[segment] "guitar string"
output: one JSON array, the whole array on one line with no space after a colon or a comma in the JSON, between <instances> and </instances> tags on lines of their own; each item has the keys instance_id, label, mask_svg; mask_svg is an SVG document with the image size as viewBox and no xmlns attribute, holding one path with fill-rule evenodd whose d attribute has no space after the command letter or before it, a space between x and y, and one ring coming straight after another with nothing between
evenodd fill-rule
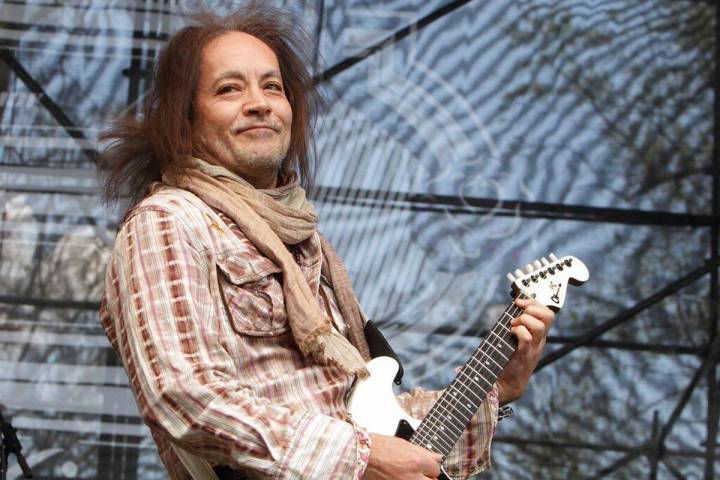
<instances>
[{"instance_id":1,"label":"guitar string","mask_svg":"<svg viewBox=\"0 0 720 480\"><path fill-rule=\"evenodd\" d=\"M451 401L440 403L431 411L427 417L430 423L425 423L428 429L424 430L418 429L417 441L424 443L428 443L428 437L432 435L431 431L439 432L443 439L439 439L437 435L433 436L434 440L438 441L442 440L448 450L452 448L474 414L489 390L493 384L480 375L488 385L488 388L482 389L482 396L473 401L469 404L459 403L459 399L454 395ZM454 436L450 439L443 426L449 427ZM448 390L452 395L452 391L459 392L458 388L452 387ZM462 406L462 410L457 407ZM477 395L473 392L473 396Z\"/></svg>"},{"instance_id":2,"label":"guitar string","mask_svg":"<svg viewBox=\"0 0 720 480\"><path fill-rule=\"evenodd\" d=\"M461 379L462 374L471 379L471 377L463 370L468 369L476 375L480 376L489 386L491 389L493 381L491 382L479 371L477 371L477 366L472 364L480 364L494 376L498 374L490 366L488 362L483 362L477 357L479 357L478 353L488 356L492 355L483 351L485 341L472 356L463 369L459 373L448 389L452 393L451 388L461 393L463 392L457 388L458 380L463 386L464 384ZM469 393L473 394L477 400L473 400L466 395L462 395L467 399L473 401L476 403L481 403L482 399L476 395L470 389ZM497 348L490 343L489 346L507 360ZM492 358L494 364L501 369L503 366L493 359ZM481 389L486 391L482 392L486 395L487 391L479 385ZM457 397L452 397L453 399L457 401ZM452 406L452 401L449 405Z\"/></svg>"},{"instance_id":3,"label":"guitar string","mask_svg":"<svg viewBox=\"0 0 720 480\"><path fill-rule=\"evenodd\" d=\"M462 429L454 432L457 436L451 445L444 444L444 447L449 451L462 433L471 417L474 415L477 409L484 399L488 391L481 387L482 396L478 396L471 390L468 391L478 399L474 401L464 394L457 386L458 383L465 386L461 379L461 375L471 378L463 369L458 374L453 382L443 394L437 403L431 409L426 418L429 419L431 424L441 419L431 418L440 414L436 407L440 407L447 414L443 423L447 423L448 417L452 422L453 430ZM490 340L491 335L495 335L504 345L508 347L514 352L515 348L509 344L495 331L497 327L506 334L510 334L509 339L513 335L511 329L503 321L503 317L508 317L510 321L520 315L523 310L513 303L502 313L501 318L486 339L489 343L489 346L504 358L506 362L509 360ZM499 367L501 372L504 366L497 363L490 353L481 351L486 341L484 341L473 355L467 365L475 375L481 377L492 389L492 383L482 374L470 365L473 361L478 362L496 378L500 374L489 368L485 359L485 364L476 358L478 353L482 353L487 356ZM421 427L427 422L422 423L412 440L428 445L432 445L428 436L433 434L429 432L422 432ZM435 426L436 432L440 432L432 438L437 441L441 440L440 436L444 433L443 425ZM455 396L455 392L459 393L473 404L474 408L470 407ZM457 422L457 415L462 415L461 421L465 423L461 428ZM464 410L470 413L470 415L463 414L457 406L462 406ZM522 291L517 296L521 298L528 298ZM444 398L446 405L441 405ZM513 310L513 315L508 314Z\"/></svg>"},{"instance_id":4,"label":"guitar string","mask_svg":"<svg viewBox=\"0 0 720 480\"><path fill-rule=\"evenodd\" d=\"M423 422L417 432L416 439L426 445L433 430L442 432L447 441L443 441L448 452L454 445L466 426L468 421L476 411L479 403L472 408L468 408L464 405L462 405L467 414L463 414L458 407L458 403L448 402L441 402L439 400L426 417L430 422ZM454 437L448 438L443 426L449 427ZM489 384L489 388L483 392L485 396L492 384L482 374L478 374ZM451 391L455 386L450 386L447 391Z\"/></svg>"},{"instance_id":5,"label":"guitar string","mask_svg":"<svg viewBox=\"0 0 720 480\"><path fill-rule=\"evenodd\" d=\"M469 416L465 415L461 419L465 425L461 427L457 424L457 416L463 414L456 406L462 405L464 410L468 410L466 405L460 404L453 404L453 401L460 401L454 394L450 397L444 394L433 407L427 416L432 418L434 412L443 399L451 398L446 401L447 405L442 409L450 415L446 415L446 424L448 417L452 422L453 430L461 429L455 432L455 439L450 439L452 442L452 446L444 445L445 449L449 453L469 421L474 412ZM473 361L480 364L494 376L497 377L504 367L504 365L499 365L492 356L490 352L481 351L485 343L484 341L472 356L468 363L471 371L485 381L492 389L492 384L478 371L477 371L470 365ZM486 340L490 342L489 346L504 358L506 362L509 360L498 348L500 343L493 345L489 338L494 335L507 347L511 350L510 355L515 351L516 347L506 342L504 338L495 331L497 326L511 342L514 336L509 326L509 322L503 322L501 317L501 320L497 322L496 327L492 329ZM463 369L458 374L453 382L448 388L449 391L452 388L462 395L462 391L457 386L458 383L464 386L468 386L460 379L463 374L468 378L470 378L472 383L479 386ZM520 315L523 310L516 305L512 303L501 316L507 316L510 321ZM431 448L431 442L428 442L428 435L431 433L422 433L421 428L427 423L423 421L418 430L419 435L414 435L413 439L419 441L421 437L423 442L427 442L428 448ZM500 371L496 373L489 366L486 358L484 363L478 357L479 353L490 356L494 363L500 367ZM482 392L482 398L476 408L481 404L489 390ZM522 290L517 296L521 298L528 298ZM440 440L439 436L435 435L433 440ZM479 399L472 391L468 391ZM512 315L508 315L509 311L512 311ZM465 395L463 395L466 399L471 400ZM481 391L486 390L481 387ZM444 426L441 423L440 428ZM442 432L445 430L439 430Z\"/></svg>"},{"instance_id":6,"label":"guitar string","mask_svg":"<svg viewBox=\"0 0 720 480\"><path fill-rule=\"evenodd\" d=\"M501 348L500 343L511 350L510 355L515 351L515 347L508 343L504 337L499 335L494 328L488 336L488 339L493 336L495 336L499 342L495 345L496 349ZM506 361L510 359L502 353L501 354Z\"/></svg>"},{"instance_id":7,"label":"guitar string","mask_svg":"<svg viewBox=\"0 0 720 480\"><path fill-rule=\"evenodd\" d=\"M460 392L460 391L457 387L458 382L454 381L447 390L449 394L443 396L440 400L435 406L441 407L440 409L433 407L429 413L427 417L432 421L434 416L436 416L441 413L437 410L443 410L445 414L450 414L450 419L455 421L453 426L457 427L457 429L462 428L459 432L454 432L461 434L464 429L466 425L466 420L469 420L475 412L477 408L482 401L478 402L473 411L470 411L465 404L452 403L458 401L457 397L454 396L453 391ZM480 372L475 370L472 365L469 365L471 371L482 378L492 389L492 383ZM427 444L427 434L419 430L417 436L417 440L421 440ZM473 361L478 362L477 353L486 353L484 352L479 352L483 345L482 344L479 348L471 358L471 360L467 363L471 364ZM482 363L479 363L494 376L497 376L497 372L494 371L487 366ZM462 421L465 425L461 427L457 424L457 419L455 418L459 415L463 416ZM463 415L461 410L457 408L459 404L463 406L463 410L469 411L470 415ZM507 328L503 326L501 321L496 326L500 326L503 331L510 332ZM507 310L516 307L513 303L502 315L507 315ZM485 390L483 393L483 400L489 389L485 389L481 388L481 390ZM444 420L447 421L448 419L448 415L444 415ZM445 398L445 402L442 402L443 398ZM447 395L452 395L451 398ZM435 421L439 420L436 417ZM501 368L503 366L497 365ZM495 334L500 338L499 335ZM465 373L466 377L468 375Z\"/></svg>"},{"instance_id":8,"label":"guitar string","mask_svg":"<svg viewBox=\"0 0 720 480\"><path fill-rule=\"evenodd\" d=\"M460 401L455 396L453 392L458 392L462 394L462 391L457 388L457 381L454 381L447 390L451 396L452 400L446 401L447 405L442 405L442 402L438 402L441 409L445 411L445 413L450 413L450 419L457 419L453 418L462 413L457 407L458 405L462 405L464 410L468 410L466 404L453 404L453 400L456 402ZM515 310L515 315L521 311L515 304L510 305L503 314L504 316L508 316L508 310ZM496 327L500 326L500 329L505 331L506 334L511 333L507 327L503 323L501 318ZM479 372L475 371L471 365L469 369L482 378L491 388L492 384ZM427 434L418 430L419 435L416 435L418 441L419 440L423 439L423 441L427 442ZM479 348L471 358L471 361L467 363L472 363L473 359L477 364L478 360L477 358L477 353L486 353L484 352L480 352L482 345ZM434 406L429 413L428 417L432 417L440 413ZM462 381L460 380L461 374L465 374L466 377L470 378L466 372L461 371L456 379L462 384ZM487 365L483 365L494 377L498 374L491 370ZM490 342L490 346L499 353L507 360L507 358ZM470 416L463 415L463 421L467 419L471 418L474 413L475 412L471 412ZM495 327L490 333L493 334L497 337L503 340L495 331ZM483 398L487 394L487 390L483 392ZM443 397L448 398L448 395L443 395L440 400L443 400ZM521 292L519 296L524 297L525 295ZM507 347L511 347L507 343L503 341ZM467 400L473 400L464 395ZM459 427L456 422L452 422L456 424L453 426ZM479 399L473 392L470 392ZM493 358L493 362L497 364L497 361L496 363ZM502 366L498 365L501 369L502 369ZM436 441L440 439L436 437ZM481 388L481 391L486 389ZM445 415L447 420L448 415ZM481 399L479 403L483 402ZM462 433L462 431L455 433ZM511 346L512 350L515 349ZM451 411L455 409L455 412ZM512 319L513 317L509 317ZM474 403L478 403L477 401Z\"/></svg>"},{"instance_id":9,"label":"guitar string","mask_svg":"<svg viewBox=\"0 0 720 480\"><path fill-rule=\"evenodd\" d=\"M457 407L458 405L462 405L464 410L469 411L466 404L458 404L460 403L453 404L453 400L458 403L459 399L454 395L453 390L458 393L462 394L461 390L457 388L457 382L465 386L461 379L461 375L464 374L466 377L471 378L467 373L461 370L456 378L457 381L455 381L447 388L451 396L451 400L444 402L448 405L440 405L445 412L445 413L449 413L452 420L456 420L457 415L462 413ZM507 308L505 312L503 312L503 316L508 316L511 320L516 317L508 315L508 310L514 310L516 315L522 311L521 309L514 304L513 304ZM428 420L434 420L431 418L439 413L435 407L442 403L443 398L448 398L448 395L443 395L438 403L432 408L427 417L432 417ZM495 325L507 334L513 335L508 327L503 323L502 319ZM492 384L481 373L477 371L470 365L470 370L485 381L492 389ZM415 436L418 441L422 440L423 442L427 442L427 433L421 432L419 428L416 436ZM489 356L489 353L484 352L480 352L483 345L481 345L472 357L468 365L474 360L477 364L478 360L477 358L477 353L484 353ZM485 390L482 395L482 400L478 396L473 393L475 392L470 391L480 402L475 401L477 404L476 409L481 403L488 391L481 387L481 391ZM491 332L491 335L494 335L502 341L506 346L511 348L514 351L515 348L505 342L503 338L498 335L494 328ZM490 346L497 352L507 361L508 359L490 342ZM497 373L493 371L486 365L481 362L480 364L484 366L493 376L497 376ZM468 416L463 414L463 422L470 419L475 412L474 411ZM526 297L523 292L520 292L519 297ZM497 364L502 370L503 366L500 365L493 359L493 362ZM467 399L473 401L465 395L462 395ZM455 421L454 423L456 427L460 428ZM462 430L456 433L462 434ZM479 386L477 383L473 382L474 384ZM436 435L435 439L439 440ZM464 426L461 428L464 430ZM447 420L447 414L446 417Z\"/></svg>"}]
</instances>

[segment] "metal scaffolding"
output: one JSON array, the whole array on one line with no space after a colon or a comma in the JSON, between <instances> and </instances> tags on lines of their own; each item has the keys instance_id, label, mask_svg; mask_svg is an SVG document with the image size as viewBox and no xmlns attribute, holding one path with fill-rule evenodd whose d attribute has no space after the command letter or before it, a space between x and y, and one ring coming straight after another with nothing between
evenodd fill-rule
<instances>
[{"instance_id":1,"label":"metal scaffolding","mask_svg":"<svg viewBox=\"0 0 720 480\"><path fill-rule=\"evenodd\" d=\"M663 419L655 412L653 429L642 444L631 445L549 441L497 435L494 442L518 445L538 445L559 449L579 449L619 452L625 454L612 464L599 467L591 478L609 478L614 472L641 457L647 457L651 466L648 478L657 478L659 464L663 465L676 478L684 478L681 472L671 461L671 457L704 458L704 479L709 480L716 478L717 440L720 415L720 397L718 386L720 351L720 324L718 320L718 310L720 251L720 7L716 1L705 1L715 7L715 53L712 164L712 215L707 215L633 209L609 208L493 198L472 198L447 195L410 194L397 201L387 199L398 197L393 192L357 189L342 189L320 186L314 195L330 203L412 211L448 211L458 215L483 215L490 211L495 215L616 224L710 229L710 256L701 267L689 272L680 272L676 279L630 307L582 334L574 337L550 336L548 344L562 346L549 350L536 369L541 370L579 348L616 349L697 356L702 362L677 399L674 410L668 418ZM707 280L711 313L707 328L708 344L696 348L673 344L649 344L604 340L603 335L621 325L631 322L640 313L686 287ZM704 451L667 449L665 441L693 393L704 380L707 386L707 434ZM471 0L456 0L443 5L350 58L340 62L318 74L314 79L319 83L326 82L380 51L435 22L441 21L446 15L468 4ZM0 58L39 99L42 105L80 146L83 153L90 161L97 161L97 151L88 147L89 142L82 131L23 66L10 49L0 46ZM132 437L102 435L100 439L108 444L101 451L100 470L117 473L115 478L132 478L138 459L129 450L119 459L113 443L133 443ZM24 296L1 295L0 304L95 310L100 307L97 302L32 298ZM150 77L150 67L137 57L133 57L124 73L129 78L127 100L128 107L135 106ZM30 186L4 189L9 192L50 193L89 195L89 191L40 188ZM148 35L142 13L138 10L140 20L132 38L141 39ZM106 365L118 366L117 359L109 353ZM107 421L128 421L121 416L114 416ZM483 335L484 331L468 331L466 335ZM440 335L453 333L439 329L432 333ZM84 221L93 222L88 216Z\"/></svg>"}]
</instances>

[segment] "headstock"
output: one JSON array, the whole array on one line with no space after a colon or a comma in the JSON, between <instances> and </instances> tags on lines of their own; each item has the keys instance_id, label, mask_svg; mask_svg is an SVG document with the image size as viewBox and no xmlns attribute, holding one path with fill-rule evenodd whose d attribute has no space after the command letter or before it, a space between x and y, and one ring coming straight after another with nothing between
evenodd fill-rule
<instances>
[{"instance_id":1,"label":"headstock","mask_svg":"<svg viewBox=\"0 0 720 480\"><path fill-rule=\"evenodd\" d=\"M537 301L556 311L560 309L564 303L568 283L578 286L589 279L589 271L582 261L572 256L566 256L559 259L551 252L547 258L543 257L539 260L534 260L532 264L527 264L524 272L518 268L514 273L508 273L507 277L512 283L513 297L522 291L526 295L532 297Z\"/></svg>"}]
</instances>

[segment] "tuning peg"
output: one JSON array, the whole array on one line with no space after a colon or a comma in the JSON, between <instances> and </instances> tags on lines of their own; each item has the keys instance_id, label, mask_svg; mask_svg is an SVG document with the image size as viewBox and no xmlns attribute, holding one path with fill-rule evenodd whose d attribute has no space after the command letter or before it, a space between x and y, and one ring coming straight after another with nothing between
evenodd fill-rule
<instances>
[{"instance_id":1,"label":"tuning peg","mask_svg":"<svg viewBox=\"0 0 720 480\"><path fill-rule=\"evenodd\" d=\"M511 283L513 283L517 280L516 279L512 274L513 273L507 273L506 277L508 278Z\"/></svg>"},{"instance_id":2,"label":"tuning peg","mask_svg":"<svg viewBox=\"0 0 720 480\"><path fill-rule=\"evenodd\" d=\"M534 268L532 264L528 264L525 266L525 270L528 274L533 272L534 270Z\"/></svg>"},{"instance_id":3,"label":"tuning peg","mask_svg":"<svg viewBox=\"0 0 720 480\"><path fill-rule=\"evenodd\" d=\"M558 259L558 258L555 254L551 252L549 255L549 257L552 262L556 262Z\"/></svg>"},{"instance_id":4,"label":"tuning peg","mask_svg":"<svg viewBox=\"0 0 720 480\"><path fill-rule=\"evenodd\" d=\"M544 266L548 266L550 263L550 262L546 257L542 257L541 260L541 261Z\"/></svg>"},{"instance_id":5,"label":"tuning peg","mask_svg":"<svg viewBox=\"0 0 720 480\"><path fill-rule=\"evenodd\" d=\"M539 269L543 266L542 265L539 260L538 261L537 259L533 261L533 266L536 268L534 269Z\"/></svg>"},{"instance_id":6,"label":"tuning peg","mask_svg":"<svg viewBox=\"0 0 720 480\"><path fill-rule=\"evenodd\" d=\"M520 278L524 276L525 274L519 269L517 269L514 273L517 278Z\"/></svg>"}]
</instances>

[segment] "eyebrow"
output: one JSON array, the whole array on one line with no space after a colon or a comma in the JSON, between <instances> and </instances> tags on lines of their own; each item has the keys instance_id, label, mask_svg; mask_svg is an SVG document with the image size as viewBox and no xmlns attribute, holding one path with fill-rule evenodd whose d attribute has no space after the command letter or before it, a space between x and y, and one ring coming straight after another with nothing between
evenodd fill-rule
<instances>
[{"instance_id":1,"label":"eyebrow","mask_svg":"<svg viewBox=\"0 0 720 480\"><path fill-rule=\"evenodd\" d=\"M238 70L231 70L224 72L213 81L213 86L229 78L238 78L244 80L246 79L244 73ZM260 76L260 80L264 80L268 78L276 78L280 79L281 77L279 70L273 69L265 72Z\"/></svg>"}]
</instances>

